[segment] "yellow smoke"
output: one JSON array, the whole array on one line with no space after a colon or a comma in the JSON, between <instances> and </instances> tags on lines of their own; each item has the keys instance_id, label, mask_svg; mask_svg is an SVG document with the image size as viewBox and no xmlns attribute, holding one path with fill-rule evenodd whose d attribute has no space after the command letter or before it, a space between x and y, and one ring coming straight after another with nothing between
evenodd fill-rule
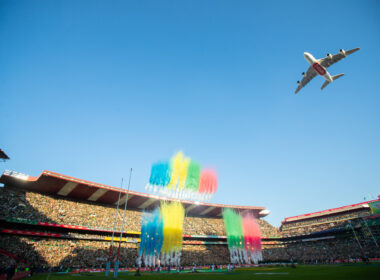
<instances>
[{"instance_id":1,"label":"yellow smoke","mask_svg":"<svg viewBox=\"0 0 380 280\"><path fill-rule=\"evenodd\" d=\"M180 202L173 202L169 203L167 202L161 202L161 214L163 218L163 233L164 237L161 252L164 253L169 253L174 251L181 250L182 246L183 223L185 211L184 208Z\"/></svg>"},{"instance_id":2,"label":"yellow smoke","mask_svg":"<svg viewBox=\"0 0 380 280\"><path fill-rule=\"evenodd\" d=\"M172 170L170 182L169 181L168 187L169 189L176 190L184 189L187 176L188 168L188 167L190 163L190 158L185 158L182 152L178 152L171 160L171 166Z\"/></svg>"}]
</instances>

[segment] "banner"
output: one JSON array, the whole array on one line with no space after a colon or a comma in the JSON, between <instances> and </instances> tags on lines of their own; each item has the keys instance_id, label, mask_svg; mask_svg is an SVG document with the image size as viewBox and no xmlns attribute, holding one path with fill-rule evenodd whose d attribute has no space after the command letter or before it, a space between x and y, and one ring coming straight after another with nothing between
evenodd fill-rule
<instances>
[{"instance_id":1,"label":"banner","mask_svg":"<svg viewBox=\"0 0 380 280\"><path fill-rule=\"evenodd\" d=\"M14 234L27 235L42 236L57 237L61 237L61 234L53 233L40 232L28 231L18 230L8 229L4 229L0 232Z\"/></svg>"},{"instance_id":2,"label":"banner","mask_svg":"<svg viewBox=\"0 0 380 280\"><path fill-rule=\"evenodd\" d=\"M368 203L369 206L373 215L374 214L380 213L380 200L377 201Z\"/></svg>"},{"instance_id":3,"label":"banner","mask_svg":"<svg viewBox=\"0 0 380 280\"><path fill-rule=\"evenodd\" d=\"M131 238L127 237L129 238L121 238L122 242L132 243L136 243L140 242L140 238ZM113 241L115 242L119 242L120 240L120 238L118 237L113 237ZM104 237L104 240L108 240L106 241L112 240L112 237Z\"/></svg>"},{"instance_id":4,"label":"banner","mask_svg":"<svg viewBox=\"0 0 380 280\"><path fill-rule=\"evenodd\" d=\"M309 238L303 239L302 238L302 242L315 241L330 239L334 239L336 237L334 236L326 236L324 237Z\"/></svg>"}]
</instances>

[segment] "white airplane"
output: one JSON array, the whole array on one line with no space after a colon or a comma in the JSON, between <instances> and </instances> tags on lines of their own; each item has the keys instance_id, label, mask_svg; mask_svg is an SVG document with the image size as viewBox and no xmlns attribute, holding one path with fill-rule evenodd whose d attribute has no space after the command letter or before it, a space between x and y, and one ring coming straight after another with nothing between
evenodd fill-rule
<instances>
[{"instance_id":1,"label":"white airplane","mask_svg":"<svg viewBox=\"0 0 380 280\"><path fill-rule=\"evenodd\" d=\"M355 48L347 51L340 49L339 53L334 55L329 54L324 58L319 59L315 59L310 53L306 52L304 54L305 59L309 62L311 66L309 68L306 73L302 72L303 78L301 81L297 81L298 85L297 90L296 88L295 95L308 83L318 74L324 77L326 80L322 86L321 90L327 86L330 83L344 75L343 73L333 76L331 76L325 69L337 62L349 55L361 49L359 48Z\"/></svg>"}]
</instances>

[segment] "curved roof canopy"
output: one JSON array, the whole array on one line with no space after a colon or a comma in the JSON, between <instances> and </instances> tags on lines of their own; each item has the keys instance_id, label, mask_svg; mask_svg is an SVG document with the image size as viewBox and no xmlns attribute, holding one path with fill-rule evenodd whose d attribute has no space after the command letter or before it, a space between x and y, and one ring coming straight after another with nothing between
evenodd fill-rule
<instances>
[{"instance_id":1,"label":"curved roof canopy","mask_svg":"<svg viewBox=\"0 0 380 280\"><path fill-rule=\"evenodd\" d=\"M87 201L105 204L117 204L120 191L122 193L120 204L126 203L128 193L128 208L139 210L148 209L152 209L159 205L161 200L174 200L144 193L126 190L80 179L45 170L37 177L31 177L27 175L12 171L5 171L0 178L0 182L7 186L35 192L66 197L78 200ZM186 210L186 214L192 216L217 217L222 217L222 208L231 208L240 211L247 211L251 212L257 217L263 217L269 214L265 207L227 205L221 204L197 202L181 200Z\"/></svg>"},{"instance_id":2,"label":"curved roof canopy","mask_svg":"<svg viewBox=\"0 0 380 280\"><path fill-rule=\"evenodd\" d=\"M282 222L282 224L287 223L299 221L308 219L321 218L321 217L339 214L344 214L345 212L354 211L359 211L365 209L369 209L368 203L374 202L380 200L380 199L376 199L378 200L373 200L359 203L330 209L325 210L311 213L304 214L296 216L290 217L285 218Z\"/></svg>"}]
</instances>

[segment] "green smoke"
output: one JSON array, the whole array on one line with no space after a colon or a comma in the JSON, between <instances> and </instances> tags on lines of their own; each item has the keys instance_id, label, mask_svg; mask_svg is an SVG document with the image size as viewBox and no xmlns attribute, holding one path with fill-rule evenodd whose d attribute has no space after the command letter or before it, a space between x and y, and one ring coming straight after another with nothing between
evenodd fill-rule
<instances>
[{"instance_id":1,"label":"green smoke","mask_svg":"<svg viewBox=\"0 0 380 280\"><path fill-rule=\"evenodd\" d=\"M197 192L199 188L199 184L201 168L199 164L193 161L191 161L188 167L187 174L185 189L189 190Z\"/></svg>"},{"instance_id":2,"label":"green smoke","mask_svg":"<svg viewBox=\"0 0 380 280\"><path fill-rule=\"evenodd\" d=\"M242 224L242 218L239 213L238 213L231 209L228 208L223 210L223 216L226 232L227 238L229 249L238 248L244 249L244 240Z\"/></svg>"}]
</instances>

